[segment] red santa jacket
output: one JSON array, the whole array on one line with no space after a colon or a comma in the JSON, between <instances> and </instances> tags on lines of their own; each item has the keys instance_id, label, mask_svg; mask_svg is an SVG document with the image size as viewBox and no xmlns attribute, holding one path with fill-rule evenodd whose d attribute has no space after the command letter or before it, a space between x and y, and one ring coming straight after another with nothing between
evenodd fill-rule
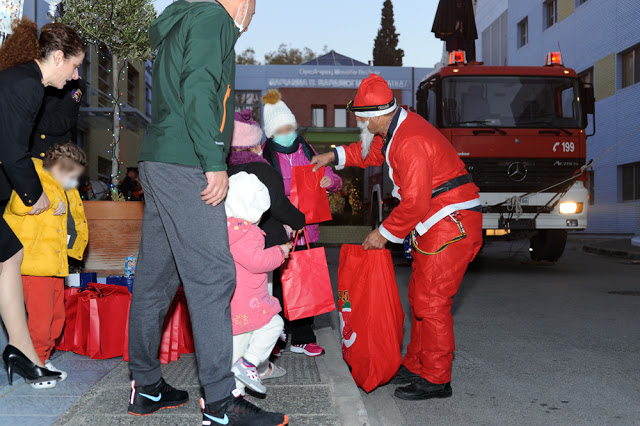
<instances>
[{"instance_id":1,"label":"red santa jacket","mask_svg":"<svg viewBox=\"0 0 640 426\"><path fill-rule=\"evenodd\" d=\"M451 144L443 135L419 115L400 109L389 131L391 137L385 147L382 137L376 136L367 157L363 161L361 142L338 147L336 163L338 169L348 166L360 167L379 166L387 161L390 177L394 185L393 196L400 200L400 204L395 208L379 228L382 235L391 242L402 243L405 237L414 229L422 236L436 223L457 210L474 209L480 206L478 188L471 181L464 164Z\"/></svg>"}]
</instances>

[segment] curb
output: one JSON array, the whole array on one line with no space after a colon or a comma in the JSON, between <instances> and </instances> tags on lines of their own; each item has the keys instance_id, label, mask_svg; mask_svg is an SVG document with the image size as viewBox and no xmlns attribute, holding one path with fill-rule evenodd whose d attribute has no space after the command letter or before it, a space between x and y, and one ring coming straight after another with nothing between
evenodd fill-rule
<instances>
[{"instance_id":1,"label":"curb","mask_svg":"<svg viewBox=\"0 0 640 426\"><path fill-rule=\"evenodd\" d=\"M589 245L583 245L582 250L587 253L610 257L622 259L633 260L640 260L640 253L636 253L624 250L603 248L601 247Z\"/></svg>"},{"instance_id":2,"label":"curb","mask_svg":"<svg viewBox=\"0 0 640 426\"><path fill-rule=\"evenodd\" d=\"M316 362L320 375L323 379L327 379L332 388L338 417L344 426L371 426L370 420L359 390L356 385L352 377L346 364L341 357L342 351L332 327L325 327L320 329L316 329L316 334L319 345L325 348L325 355L316 358Z\"/></svg>"}]
</instances>

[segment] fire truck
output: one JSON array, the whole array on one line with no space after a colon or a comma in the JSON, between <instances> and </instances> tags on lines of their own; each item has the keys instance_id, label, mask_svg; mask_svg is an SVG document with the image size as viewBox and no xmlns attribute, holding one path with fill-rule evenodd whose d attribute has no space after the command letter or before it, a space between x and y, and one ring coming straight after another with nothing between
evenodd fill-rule
<instances>
[{"instance_id":1,"label":"fire truck","mask_svg":"<svg viewBox=\"0 0 640 426\"><path fill-rule=\"evenodd\" d=\"M464 52L451 52L449 63L426 76L418 88L416 110L445 136L454 146L480 190L485 240L530 240L530 255L534 260L557 261L564 251L569 230L585 230L587 223L590 179L586 159L586 139L595 133L595 100L593 87L579 79L575 71L564 66L560 53L553 52L546 55L544 66L486 66L481 63L466 63ZM377 227L397 203L391 196L392 185L387 166L369 169L365 176L365 202L370 205L370 216L373 227ZM592 132L586 134L590 114Z\"/></svg>"}]
</instances>

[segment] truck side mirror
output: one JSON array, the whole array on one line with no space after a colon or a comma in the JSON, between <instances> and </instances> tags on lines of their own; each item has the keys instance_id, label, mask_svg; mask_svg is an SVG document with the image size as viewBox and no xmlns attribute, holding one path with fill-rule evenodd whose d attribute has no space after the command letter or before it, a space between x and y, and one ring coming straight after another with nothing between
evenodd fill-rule
<instances>
[{"instance_id":1,"label":"truck side mirror","mask_svg":"<svg viewBox=\"0 0 640 426\"><path fill-rule=\"evenodd\" d=\"M582 101L583 111L587 114L595 114L595 102L596 102L593 85L588 83L583 83L582 88Z\"/></svg>"}]
</instances>

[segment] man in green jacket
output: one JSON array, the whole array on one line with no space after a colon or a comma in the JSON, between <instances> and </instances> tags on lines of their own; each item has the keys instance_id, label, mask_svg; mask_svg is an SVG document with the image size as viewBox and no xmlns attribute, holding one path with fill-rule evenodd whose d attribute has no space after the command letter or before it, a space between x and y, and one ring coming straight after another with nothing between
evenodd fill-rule
<instances>
[{"instance_id":1,"label":"man in green jacket","mask_svg":"<svg viewBox=\"0 0 640 426\"><path fill-rule=\"evenodd\" d=\"M171 408L185 404L189 398L187 392L175 389L164 382L157 357L164 319L181 281L185 291L191 320L198 362L200 383L204 391L203 424L281 425L289 422L285 414L265 412L242 398L235 390L234 376L230 371L232 356L232 333L230 301L235 289L235 267L229 248L224 201L228 186L226 159L233 133L234 113L235 56L234 45L249 24L255 11L255 0L181 0L170 4L149 29L152 46L158 50L153 70L152 122L140 153L140 179L146 195L141 244L130 313L129 343L130 369L133 380L129 409L130 414L148 415L162 408Z\"/></svg>"}]
</instances>

